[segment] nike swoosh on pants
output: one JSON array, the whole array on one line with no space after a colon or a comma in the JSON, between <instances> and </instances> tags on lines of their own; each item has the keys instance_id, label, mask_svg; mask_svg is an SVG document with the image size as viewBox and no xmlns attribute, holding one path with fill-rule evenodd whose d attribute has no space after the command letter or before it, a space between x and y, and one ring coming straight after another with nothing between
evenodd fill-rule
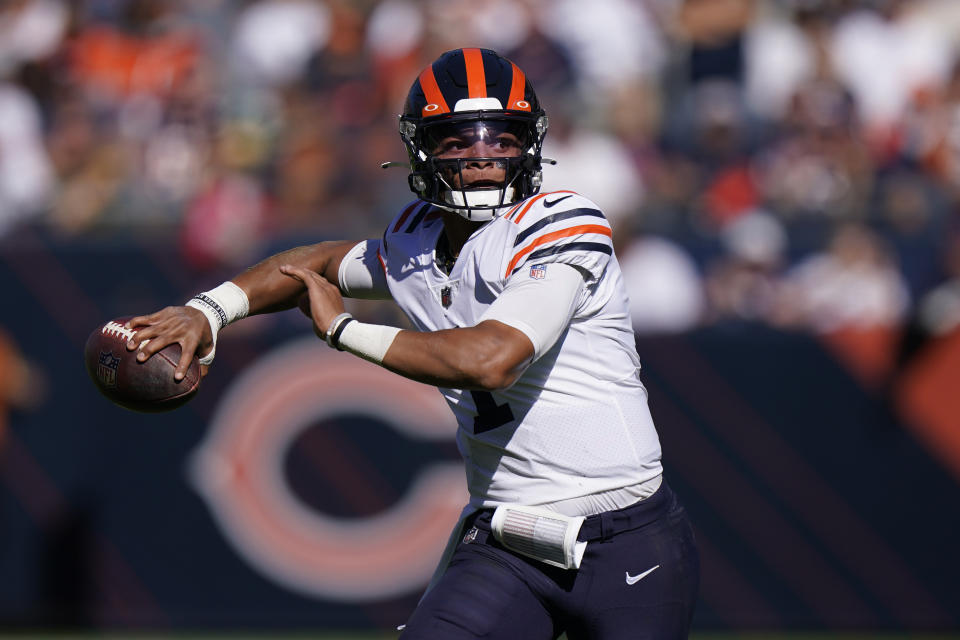
<instances>
[{"instance_id":1,"label":"nike swoosh on pants","mask_svg":"<svg viewBox=\"0 0 960 640\"><path fill-rule=\"evenodd\" d=\"M631 576L629 572L625 572L626 576L625 580L628 585L632 585L638 582L661 566L657 565L646 571L635 576Z\"/></svg>"}]
</instances>

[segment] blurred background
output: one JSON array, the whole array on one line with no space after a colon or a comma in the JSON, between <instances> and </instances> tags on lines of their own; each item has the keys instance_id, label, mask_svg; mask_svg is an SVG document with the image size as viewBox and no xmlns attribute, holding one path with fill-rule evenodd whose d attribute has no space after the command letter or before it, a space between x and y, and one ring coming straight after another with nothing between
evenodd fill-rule
<instances>
[{"instance_id":1,"label":"blurred background","mask_svg":"<svg viewBox=\"0 0 960 640\"><path fill-rule=\"evenodd\" d=\"M297 312L249 319L222 334L216 363L193 402L171 414L140 415L114 407L94 391L80 356L87 334L106 320L178 304L275 251L323 239L377 237L410 195L404 169L381 170L380 161L406 159L395 127L404 97L418 71L445 50L465 46L493 47L525 69L550 117L544 189L574 189L599 203L613 224L668 478L691 512L704 559L696 633L942 634L960 630L960 96L960 2L953 0L328 0L1 0L0 5L0 489L0 632L20 631L389 633L416 604L464 497L452 422L437 393L321 346ZM370 321L403 323L391 306L353 303L352 311Z\"/></svg>"}]
</instances>

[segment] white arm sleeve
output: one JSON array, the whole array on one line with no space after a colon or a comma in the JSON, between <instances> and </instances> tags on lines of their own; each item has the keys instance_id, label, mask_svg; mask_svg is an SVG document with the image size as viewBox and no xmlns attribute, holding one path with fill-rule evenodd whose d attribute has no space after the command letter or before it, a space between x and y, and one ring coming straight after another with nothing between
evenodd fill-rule
<instances>
[{"instance_id":1,"label":"white arm sleeve","mask_svg":"<svg viewBox=\"0 0 960 640\"><path fill-rule=\"evenodd\" d=\"M550 349L569 325L575 311L580 294L585 286L583 274L576 268L562 263L548 263L541 279L533 278L523 269L509 278L504 290L479 320L496 320L523 332L530 340L534 347L534 361Z\"/></svg>"},{"instance_id":2,"label":"white arm sleeve","mask_svg":"<svg viewBox=\"0 0 960 640\"><path fill-rule=\"evenodd\" d=\"M366 240L357 244L344 256L338 271L338 284L342 294L346 297L364 299L388 299L392 297L389 291L386 276L378 254L379 242L375 240Z\"/></svg>"}]
</instances>

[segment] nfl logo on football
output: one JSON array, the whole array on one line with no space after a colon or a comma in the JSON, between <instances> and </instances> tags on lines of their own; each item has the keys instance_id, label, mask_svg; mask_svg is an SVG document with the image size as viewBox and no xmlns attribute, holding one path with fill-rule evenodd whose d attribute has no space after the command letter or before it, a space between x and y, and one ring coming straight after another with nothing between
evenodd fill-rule
<instances>
[{"instance_id":1,"label":"nfl logo on football","mask_svg":"<svg viewBox=\"0 0 960 640\"><path fill-rule=\"evenodd\" d=\"M545 277L546 265L542 264L530 266L530 278L535 279L542 279Z\"/></svg>"},{"instance_id":2,"label":"nfl logo on football","mask_svg":"<svg viewBox=\"0 0 960 640\"><path fill-rule=\"evenodd\" d=\"M108 352L101 352L99 355L99 360L97 368L97 375L99 379L105 386L112 387L116 386L116 376L120 361L120 358L114 357L112 353Z\"/></svg>"}]
</instances>

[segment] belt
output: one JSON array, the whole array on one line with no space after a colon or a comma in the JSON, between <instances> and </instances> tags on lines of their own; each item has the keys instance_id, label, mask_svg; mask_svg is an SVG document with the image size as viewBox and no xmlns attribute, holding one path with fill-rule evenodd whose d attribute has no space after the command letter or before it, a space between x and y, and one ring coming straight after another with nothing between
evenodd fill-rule
<instances>
[{"instance_id":1,"label":"belt","mask_svg":"<svg viewBox=\"0 0 960 640\"><path fill-rule=\"evenodd\" d=\"M667 513L675 503L675 496L664 480L654 494L632 505L616 510L604 512L587 517L581 526L578 537L578 541L586 541L605 540L620 532L638 529L658 519Z\"/></svg>"},{"instance_id":2,"label":"belt","mask_svg":"<svg viewBox=\"0 0 960 640\"><path fill-rule=\"evenodd\" d=\"M604 512L586 517L579 531L578 540L585 542L608 539L618 533L640 528L658 519L667 513L675 503L675 495L664 480L654 494L632 505L616 510ZM489 533L493 513L493 509L484 509L467 518L464 525L464 532L473 526L485 533Z\"/></svg>"}]
</instances>

